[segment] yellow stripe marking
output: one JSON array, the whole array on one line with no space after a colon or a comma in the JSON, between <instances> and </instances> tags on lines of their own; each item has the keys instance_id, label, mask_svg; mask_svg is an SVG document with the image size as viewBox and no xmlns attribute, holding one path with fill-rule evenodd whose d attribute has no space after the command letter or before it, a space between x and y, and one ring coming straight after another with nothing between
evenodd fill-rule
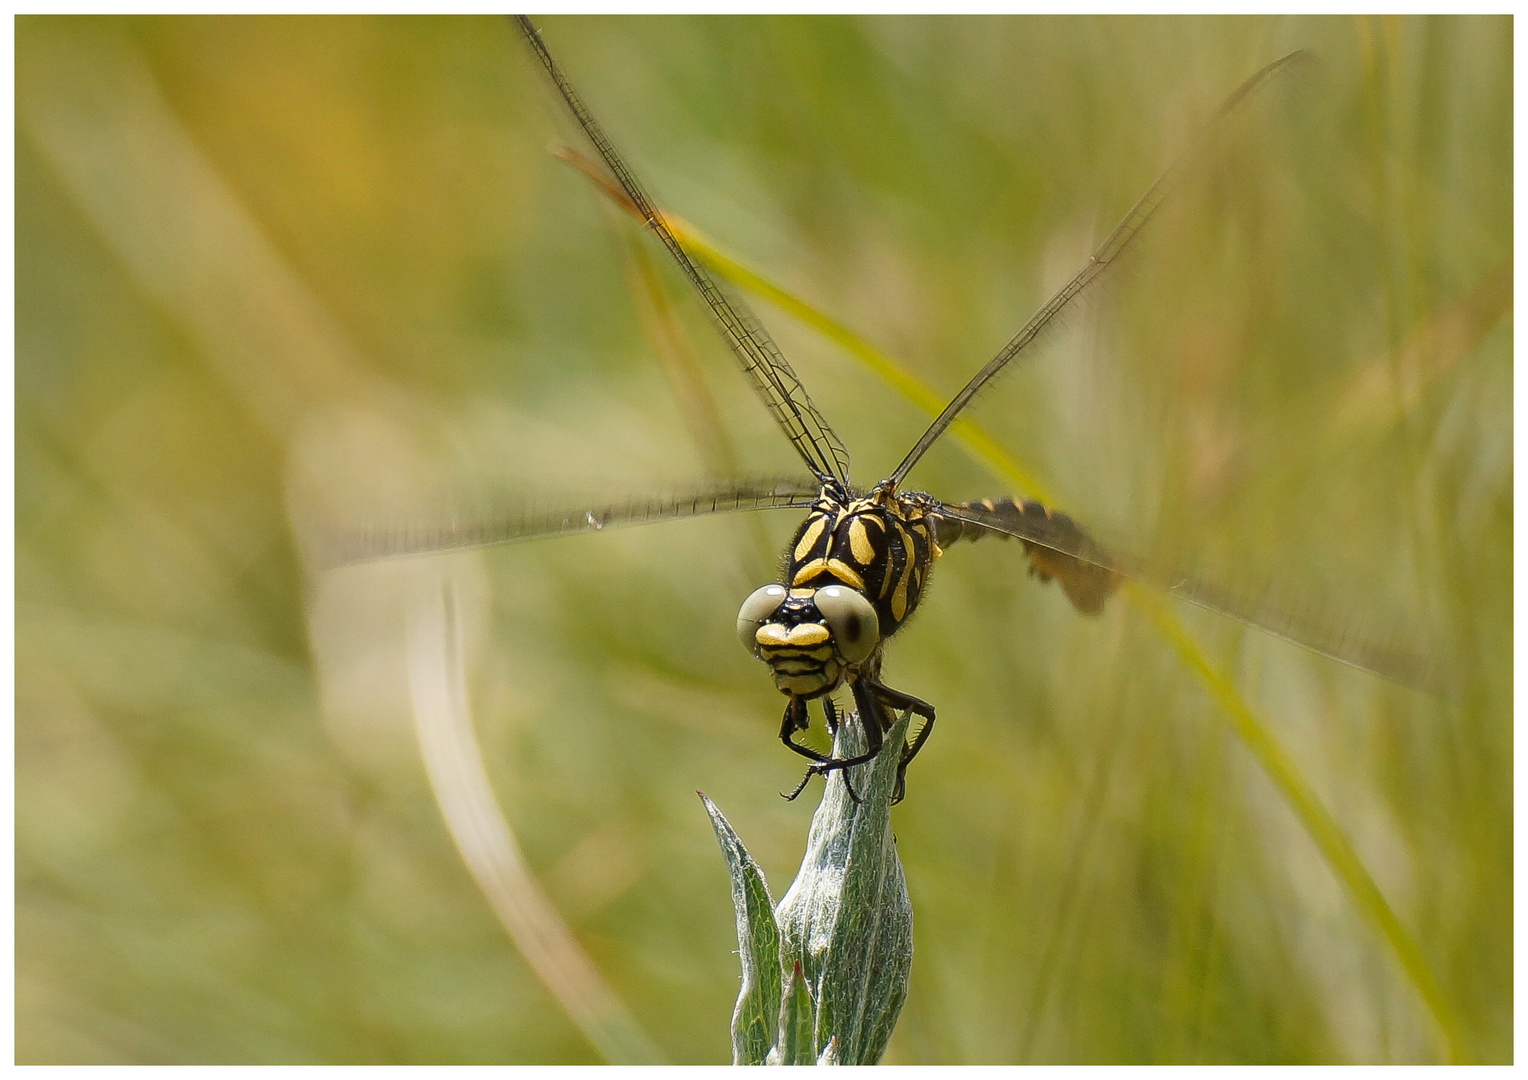
<instances>
[{"instance_id":1,"label":"yellow stripe marking","mask_svg":"<svg viewBox=\"0 0 1528 1080\"><path fill-rule=\"evenodd\" d=\"M874 548L869 539L863 518L857 517L849 522L849 540L851 553L856 561L862 566L869 566L874 558Z\"/></svg>"},{"instance_id":2,"label":"yellow stripe marking","mask_svg":"<svg viewBox=\"0 0 1528 1080\"><path fill-rule=\"evenodd\" d=\"M821 573L825 572L859 591L864 591L863 578L852 568L839 559L815 559L801 566L792 582L792 585L801 585Z\"/></svg>"},{"instance_id":3,"label":"yellow stripe marking","mask_svg":"<svg viewBox=\"0 0 1528 1080\"><path fill-rule=\"evenodd\" d=\"M803 564L797 572L791 584L794 586L801 585L826 568L826 560L819 558Z\"/></svg>"},{"instance_id":4,"label":"yellow stripe marking","mask_svg":"<svg viewBox=\"0 0 1528 1080\"><path fill-rule=\"evenodd\" d=\"M898 521L897 530L904 549L905 557L903 569L891 600L891 610L894 619L900 624L906 613L908 604L908 588L914 564L914 552L911 537Z\"/></svg>"},{"instance_id":5,"label":"yellow stripe marking","mask_svg":"<svg viewBox=\"0 0 1528 1080\"><path fill-rule=\"evenodd\" d=\"M910 575L909 568L904 568L904 571L893 594L891 602L891 609L894 618L899 624L904 617L907 609L908 597L908 588Z\"/></svg>"},{"instance_id":6,"label":"yellow stripe marking","mask_svg":"<svg viewBox=\"0 0 1528 1080\"><path fill-rule=\"evenodd\" d=\"M846 563L837 559L829 559L826 563L827 570L834 576L856 590L863 592L864 588L864 581L860 574Z\"/></svg>"},{"instance_id":7,"label":"yellow stripe marking","mask_svg":"<svg viewBox=\"0 0 1528 1080\"><path fill-rule=\"evenodd\" d=\"M765 623L756 630L755 638L757 643L762 647L773 647L787 644L788 629L778 624Z\"/></svg>"},{"instance_id":8,"label":"yellow stripe marking","mask_svg":"<svg viewBox=\"0 0 1528 1080\"><path fill-rule=\"evenodd\" d=\"M829 641L830 634L826 626L819 623L804 623L791 628L786 637L787 643L792 646L804 647Z\"/></svg>"},{"instance_id":9,"label":"yellow stripe marking","mask_svg":"<svg viewBox=\"0 0 1528 1080\"><path fill-rule=\"evenodd\" d=\"M794 557L797 561L804 559L814 546L826 527L827 521L824 516L817 516L809 523L800 540L794 550Z\"/></svg>"}]
</instances>

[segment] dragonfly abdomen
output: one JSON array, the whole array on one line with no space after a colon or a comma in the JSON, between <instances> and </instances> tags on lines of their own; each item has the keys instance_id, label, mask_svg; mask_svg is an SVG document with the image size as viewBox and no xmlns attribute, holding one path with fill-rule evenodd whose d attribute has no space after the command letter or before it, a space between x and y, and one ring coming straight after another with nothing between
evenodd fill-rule
<instances>
[{"instance_id":1,"label":"dragonfly abdomen","mask_svg":"<svg viewBox=\"0 0 1528 1080\"><path fill-rule=\"evenodd\" d=\"M1029 499L987 499L945 506L966 517L937 516L936 539L942 548L961 541L975 541L986 535L1017 538L1022 543L1031 575L1045 582L1055 579L1073 605L1083 614L1099 614L1108 598L1119 589L1122 577L1107 566L1108 559L1082 528L1067 515ZM981 520L986 518L994 527L986 527Z\"/></svg>"}]
</instances>

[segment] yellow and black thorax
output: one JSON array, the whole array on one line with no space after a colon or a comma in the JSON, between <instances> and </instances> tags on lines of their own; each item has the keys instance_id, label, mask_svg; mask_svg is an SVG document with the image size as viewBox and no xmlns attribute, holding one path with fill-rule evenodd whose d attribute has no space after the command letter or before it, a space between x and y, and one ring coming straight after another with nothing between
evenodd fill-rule
<instances>
[{"instance_id":1,"label":"yellow and black thorax","mask_svg":"<svg viewBox=\"0 0 1528 1080\"><path fill-rule=\"evenodd\" d=\"M933 560L942 554L934 536L935 520L929 512L937 504L921 493L887 493L877 489L859 498L841 498L825 487L787 549L785 582L792 589L841 584L860 592L873 606L878 617L880 638L888 638L915 612L926 585Z\"/></svg>"}]
</instances>

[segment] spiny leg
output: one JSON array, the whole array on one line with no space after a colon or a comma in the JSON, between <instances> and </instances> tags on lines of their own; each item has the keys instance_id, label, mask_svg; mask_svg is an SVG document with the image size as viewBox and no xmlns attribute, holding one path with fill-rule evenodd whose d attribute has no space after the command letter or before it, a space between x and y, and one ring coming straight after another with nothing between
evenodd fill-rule
<instances>
[{"instance_id":1,"label":"spiny leg","mask_svg":"<svg viewBox=\"0 0 1528 1080\"><path fill-rule=\"evenodd\" d=\"M795 752L818 763L831 760L830 758L809 747L796 742L792 737L796 732L808 730L809 718L805 700L792 695L788 701L784 714L780 731L780 739ZM789 793L779 793L788 801L793 801L802 792L814 773L809 769L796 787Z\"/></svg>"},{"instance_id":2,"label":"spiny leg","mask_svg":"<svg viewBox=\"0 0 1528 1080\"><path fill-rule=\"evenodd\" d=\"M853 788L848 769L872 760L878 756L883 746L883 725L880 711L875 699L866 689L863 681L856 681L852 688L861 728L865 736L867 749L864 753L845 758L823 760L809 767L809 772L825 776L834 770L841 771L849 797L858 804L861 800Z\"/></svg>"},{"instance_id":3,"label":"spiny leg","mask_svg":"<svg viewBox=\"0 0 1528 1080\"><path fill-rule=\"evenodd\" d=\"M837 708L831 697L823 697L822 702L826 725L829 735L836 738L839 725L839 716Z\"/></svg>"},{"instance_id":4,"label":"spiny leg","mask_svg":"<svg viewBox=\"0 0 1528 1080\"><path fill-rule=\"evenodd\" d=\"M794 787L790 793L780 792L780 794L786 801L794 801L801 793L814 775L810 768L804 775L800 782Z\"/></svg>"},{"instance_id":5,"label":"spiny leg","mask_svg":"<svg viewBox=\"0 0 1528 1080\"><path fill-rule=\"evenodd\" d=\"M839 728L840 720L838 709L831 697L824 697L822 701L826 725L830 736L836 741ZM851 800L857 803L860 801L853 789L849 779L849 774L845 771L844 776L845 785ZM803 785L813 774L809 768L807 778L803 780Z\"/></svg>"},{"instance_id":6,"label":"spiny leg","mask_svg":"<svg viewBox=\"0 0 1528 1080\"><path fill-rule=\"evenodd\" d=\"M784 744L797 753L816 762L827 762L831 760L828 756L795 741L792 737L795 733L808 730L808 714L805 700L791 695L785 710L780 731L780 737Z\"/></svg>"},{"instance_id":7,"label":"spiny leg","mask_svg":"<svg viewBox=\"0 0 1528 1080\"><path fill-rule=\"evenodd\" d=\"M898 804L905 796L905 773L908 765L921 749L929 736L935 721L935 711L931 705L915 697L890 688L878 682L870 683L869 689L880 702L888 706L894 711L910 710L924 720L923 725L911 742L905 743L899 762L891 801Z\"/></svg>"},{"instance_id":8,"label":"spiny leg","mask_svg":"<svg viewBox=\"0 0 1528 1080\"><path fill-rule=\"evenodd\" d=\"M800 794L813 775L827 776L831 771L842 771L847 792L855 804L860 802L846 770L874 759L882 751L884 723L875 697L863 689L863 681L854 683L853 691L862 730L866 736L867 752L846 758L831 758L797 742L791 737L795 732L806 730L808 725L805 701L791 697L782 721L781 740L795 752L814 760L806 775L791 793L782 795L790 801ZM836 734L839 723L839 715L830 698L824 698L824 714L830 730Z\"/></svg>"}]
</instances>

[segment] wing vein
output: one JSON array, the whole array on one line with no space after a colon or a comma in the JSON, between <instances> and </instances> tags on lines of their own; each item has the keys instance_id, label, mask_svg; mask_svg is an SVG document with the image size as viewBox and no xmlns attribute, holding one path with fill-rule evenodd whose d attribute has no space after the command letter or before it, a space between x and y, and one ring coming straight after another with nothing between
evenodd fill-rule
<instances>
[{"instance_id":1,"label":"wing vein","mask_svg":"<svg viewBox=\"0 0 1528 1080\"><path fill-rule=\"evenodd\" d=\"M1137 201L1089 258L1082 268L1028 320L1016 335L962 388L927 429L885 483L894 489L976 395L1002 370L1034 341L1041 331L1123 255L1166 200L1186 164L1204 142L1251 94L1288 68L1309 58L1308 52L1295 52L1271 63L1245 81L1224 102L1196 140L1161 175Z\"/></svg>"},{"instance_id":2,"label":"wing vein","mask_svg":"<svg viewBox=\"0 0 1528 1080\"><path fill-rule=\"evenodd\" d=\"M1407 625L1402 620L1364 622L1329 611L1317 611L1311 604L1282 600L1273 589L1237 591L1192 575L1163 571L1145 560L1104 548L1080 525L1073 531L1056 530L1046 515L1030 521L986 510L979 504L944 504L934 513L991 533L1035 544L1150 587L1342 663L1374 673L1390 681L1432 694L1447 694L1451 688L1449 667L1434 649L1420 647L1397 632L1377 628ZM961 531L952 540L974 539Z\"/></svg>"},{"instance_id":3,"label":"wing vein","mask_svg":"<svg viewBox=\"0 0 1528 1080\"><path fill-rule=\"evenodd\" d=\"M758 395L808 468L820 482L833 477L842 483L848 482L849 456L845 446L811 400L802 382L746 303L735 295L729 296L686 251L545 46L538 31L526 16L515 16L520 29L576 122L651 230L656 234L709 310L722 335Z\"/></svg>"},{"instance_id":4,"label":"wing vein","mask_svg":"<svg viewBox=\"0 0 1528 1080\"><path fill-rule=\"evenodd\" d=\"M811 507L819 490L798 480L765 480L730 481L691 492L667 496L641 496L584 508L543 510L531 508L509 513L448 513L428 521L386 521L348 531L328 540L319 562L331 567L378 560L438 553L669 520L727 512Z\"/></svg>"}]
</instances>

